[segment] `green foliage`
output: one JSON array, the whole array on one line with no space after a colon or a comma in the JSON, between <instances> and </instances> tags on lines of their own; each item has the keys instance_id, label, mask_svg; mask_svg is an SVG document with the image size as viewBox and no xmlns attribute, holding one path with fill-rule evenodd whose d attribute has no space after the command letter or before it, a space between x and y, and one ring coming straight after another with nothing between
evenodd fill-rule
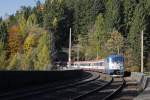
<instances>
[{"instance_id":1,"label":"green foliage","mask_svg":"<svg viewBox=\"0 0 150 100\"><path fill-rule=\"evenodd\" d=\"M0 66L1 64L0 70L5 70L6 62L6 51L4 50L4 46L3 42L0 42Z\"/></svg>"},{"instance_id":2,"label":"green foliage","mask_svg":"<svg viewBox=\"0 0 150 100\"><path fill-rule=\"evenodd\" d=\"M7 44L8 34L8 27L6 22L2 21L0 23L0 41L3 42L4 46L5 48Z\"/></svg>"},{"instance_id":3,"label":"green foliage","mask_svg":"<svg viewBox=\"0 0 150 100\"><path fill-rule=\"evenodd\" d=\"M37 21L36 15L35 14L31 14L28 18L27 23L27 27L29 27L29 28L34 25L36 25Z\"/></svg>"},{"instance_id":4,"label":"green foliage","mask_svg":"<svg viewBox=\"0 0 150 100\"><path fill-rule=\"evenodd\" d=\"M83 34L83 35L88 33L89 29L87 28L91 28L91 25L92 27L94 20L95 22L96 14L96 9L97 9L94 4L95 0L77 0L74 4L74 11L75 9L74 16L74 24L73 22L74 26L73 25L74 29L74 33L79 34Z\"/></svg>"},{"instance_id":5,"label":"green foliage","mask_svg":"<svg viewBox=\"0 0 150 100\"><path fill-rule=\"evenodd\" d=\"M125 25L124 26L125 30L124 28L125 32L128 32L130 27L131 27L131 25L133 18L133 13L137 4L136 0L124 0L123 3L124 11L123 9L124 17L124 23Z\"/></svg>"},{"instance_id":6,"label":"green foliage","mask_svg":"<svg viewBox=\"0 0 150 100\"><path fill-rule=\"evenodd\" d=\"M21 70L34 70L34 66L35 52L34 54L35 50L36 49L31 48L23 54L21 60L22 58L21 62L21 66L20 64L21 67Z\"/></svg>"},{"instance_id":7,"label":"green foliage","mask_svg":"<svg viewBox=\"0 0 150 100\"><path fill-rule=\"evenodd\" d=\"M47 33L43 33L39 40L39 43L36 51L36 55L37 57L35 61L34 62L35 70L50 70L52 68L51 63L51 59L50 44L51 46L50 35Z\"/></svg>"},{"instance_id":8,"label":"green foliage","mask_svg":"<svg viewBox=\"0 0 150 100\"><path fill-rule=\"evenodd\" d=\"M26 21L23 15L20 15L18 20L19 30L19 34L23 37L27 36L26 35Z\"/></svg>"},{"instance_id":9,"label":"green foliage","mask_svg":"<svg viewBox=\"0 0 150 100\"><path fill-rule=\"evenodd\" d=\"M104 29L107 29L105 27L105 23L104 18L102 14L101 13L98 17L97 15L97 19L95 24L96 24L95 34L96 34L97 41L99 44L99 49L100 47L99 52L100 59L101 58L107 57L105 56L107 55L106 52L103 51L105 51L105 47L104 49L106 41L109 39L110 36L111 35L106 32L108 31Z\"/></svg>"},{"instance_id":10,"label":"green foliage","mask_svg":"<svg viewBox=\"0 0 150 100\"><path fill-rule=\"evenodd\" d=\"M35 70L45 70L52 69L47 67L51 67L50 64L50 56L48 47L45 45L43 47L37 55L37 61L35 63Z\"/></svg>"},{"instance_id":11,"label":"green foliage","mask_svg":"<svg viewBox=\"0 0 150 100\"><path fill-rule=\"evenodd\" d=\"M115 29L119 30L120 28L120 24L121 18L120 14L121 0L107 0L106 5L105 20L106 28L107 32L111 32L110 33Z\"/></svg>"},{"instance_id":12,"label":"green foliage","mask_svg":"<svg viewBox=\"0 0 150 100\"><path fill-rule=\"evenodd\" d=\"M32 8L30 6L26 7L27 6L22 6L20 12L21 16L22 14L26 21L28 18L32 13Z\"/></svg>"},{"instance_id":13,"label":"green foliage","mask_svg":"<svg viewBox=\"0 0 150 100\"><path fill-rule=\"evenodd\" d=\"M7 70L16 70L20 69L20 62L21 58L20 60L20 55L21 54L17 53L11 57L10 56L10 60L9 58L10 62L7 68Z\"/></svg>"},{"instance_id":14,"label":"green foliage","mask_svg":"<svg viewBox=\"0 0 150 100\"><path fill-rule=\"evenodd\" d=\"M141 45L140 47L141 41L141 32L143 29L144 31L146 27L146 23L145 16L146 14L143 4L138 4L135 9L133 19L131 25L132 25L129 30L128 39L128 40L130 44L129 47L133 49L133 57L135 58L134 61L134 65L136 66L140 66L140 57L141 47L140 49Z\"/></svg>"},{"instance_id":15,"label":"green foliage","mask_svg":"<svg viewBox=\"0 0 150 100\"><path fill-rule=\"evenodd\" d=\"M45 3L45 7L44 5L45 10L44 23L45 27L52 29L56 29L58 26L58 24L61 19L64 12L63 8L64 2L63 0L46 0Z\"/></svg>"}]
</instances>

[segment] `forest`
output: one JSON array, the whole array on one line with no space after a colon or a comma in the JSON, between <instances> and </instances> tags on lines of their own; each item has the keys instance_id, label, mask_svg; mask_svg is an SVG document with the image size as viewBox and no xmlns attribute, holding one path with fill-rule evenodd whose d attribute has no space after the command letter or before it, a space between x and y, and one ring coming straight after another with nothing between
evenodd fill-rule
<instances>
[{"instance_id":1,"label":"forest","mask_svg":"<svg viewBox=\"0 0 150 100\"><path fill-rule=\"evenodd\" d=\"M30 71L37 70L51 70L55 69L55 62L66 62L68 59L69 33L70 27L72 30L72 61L81 60L79 61L89 60L102 59L109 55L113 53L121 54L125 56L125 62L126 70L133 71L140 71L141 61L141 33L143 30L144 36L144 70L149 72L150 68L150 0L45 0L45 3L41 3L38 0L35 7L26 6L22 6L15 14L9 15L6 19L0 18L0 70L26 70ZM76 55L79 54L79 57Z\"/></svg>"}]
</instances>

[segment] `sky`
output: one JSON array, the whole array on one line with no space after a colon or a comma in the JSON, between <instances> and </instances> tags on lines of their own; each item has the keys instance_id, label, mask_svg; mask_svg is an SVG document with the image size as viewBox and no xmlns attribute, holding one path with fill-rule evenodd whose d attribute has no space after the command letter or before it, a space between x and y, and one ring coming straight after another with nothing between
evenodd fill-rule
<instances>
[{"instance_id":1,"label":"sky","mask_svg":"<svg viewBox=\"0 0 150 100\"><path fill-rule=\"evenodd\" d=\"M10 15L11 14L15 14L16 11L20 9L21 6L32 6L32 7L36 5L36 1L37 1L39 0L0 0L0 16L2 16L4 18L6 14ZM41 0L39 1L44 2L46 0Z\"/></svg>"}]
</instances>

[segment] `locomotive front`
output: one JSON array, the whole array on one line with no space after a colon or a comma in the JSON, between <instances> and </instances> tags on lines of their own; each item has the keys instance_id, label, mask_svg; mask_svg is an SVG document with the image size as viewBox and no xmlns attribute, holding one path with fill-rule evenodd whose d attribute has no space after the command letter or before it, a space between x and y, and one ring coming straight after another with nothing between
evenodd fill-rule
<instances>
[{"instance_id":1,"label":"locomotive front","mask_svg":"<svg viewBox=\"0 0 150 100\"><path fill-rule=\"evenodd\" d=\"M106 60L106 72L111 75L116 76L123 76L124 74L124 57L121 55L111 55L107 57Z\"/></svg>"}]
</instances>

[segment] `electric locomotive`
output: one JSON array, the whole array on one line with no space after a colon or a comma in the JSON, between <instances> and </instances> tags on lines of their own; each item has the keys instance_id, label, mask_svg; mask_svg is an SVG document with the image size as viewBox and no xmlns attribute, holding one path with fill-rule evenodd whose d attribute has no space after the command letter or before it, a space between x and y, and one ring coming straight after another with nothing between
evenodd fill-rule
<instances>
[{"instance_id":1,"label":"electric locomotive","mask_svg":"<svg viewBox=\"0 0 150 100\"><path fill-rule=\"evenodd\" d=\"M124 66L124 57L122 55L118 55L114 54L109 56L105 59L105 70L107 74L115 76L119 76L117 75L123 76L124 74L125 67Z\"/></svg>"}]
</instances>

